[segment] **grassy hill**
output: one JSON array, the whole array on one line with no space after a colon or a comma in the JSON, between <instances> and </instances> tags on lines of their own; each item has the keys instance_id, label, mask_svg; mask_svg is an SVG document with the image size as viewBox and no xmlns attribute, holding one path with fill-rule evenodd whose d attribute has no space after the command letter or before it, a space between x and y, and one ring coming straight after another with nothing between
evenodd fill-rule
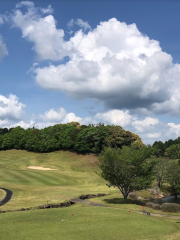
<instances>
[{"instance_id":1,"label":"grassy hill","mask_svg":"<svg viewBox=\"0 0 180 240\"><path fill-rule=\"evenodd\" d=\"M67 208L57 209L50 209L0 213L0 220L1 230L0 239L10 240L14 239L23 240L39 240L44 239L49 240L53 239L70 240L98 239L99 240L120 239L127 240L125 239L141 240L152 239L167 240L180 238L180 230L179 219L173 219L162 217L147 216L134 212L129 212L129 209L142 210L141 206L130 204L118 204L123 200L118 190L111 188L111 195L96 199L92 199L91 201L109 205L109 208L105 207L94 207L87 204L77 204ZM5 205L0 207L0 210L12 210L27 207L34 207L48 203L58 203L83 194L92 193L109 192L106 182L95 173L98 161L95 155L80 155L66 151L61 151L45 154L35 153L19 150L9 150L7 151L0 151L0 186L7 188L13 191L14 195L11 201ZM46 168L59 169L57 170L45 171L29 169L28 166L37 166ZM4 192L0 190L0 199L4 198ZM178 213L174 215L180 217Z\"/></svg>"},{"instance_id":2,"label":"grassy hill","mask_svg":"<svg viewBox=\"0 0 180 240\"><path fill-rule=\"evenodd\" d=\"M106 182L95 173L95 169L97 169L97 157L93 155L78 155L78 154L66 151L61 151L49 153L36 153L19 150L9 150L7 151L0 151L0 186L12 190L14 194L12 200L8 203L0 208L0 210L13 209L17 209L23 207L32 207L47 203L47 201L50 203L61 202L80 195L90 193L97 193L104 192L108 194L109 190L105 184ZM46 168L59 169L52 171L45 171L29 169L28 166L40 166Z\"/></svg>"}]
</instances>

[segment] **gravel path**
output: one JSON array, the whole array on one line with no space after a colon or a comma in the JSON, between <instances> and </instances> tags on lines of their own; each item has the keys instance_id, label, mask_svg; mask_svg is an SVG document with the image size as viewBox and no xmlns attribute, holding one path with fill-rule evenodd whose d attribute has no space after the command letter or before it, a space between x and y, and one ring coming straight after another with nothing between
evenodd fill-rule
<instances>
[{"instance_id":1,"label":"gravel path","mask_svg":"<svg viewBox=\"0 0 180 240\"><path fill-rule=\"evenodd\" d=\"M4 205L5 204L10 201L13 195L13 192L10 190L5 188L1 188L0 186L0 190L1 189L6 192L6 195L3 200L0 201L0 206Z\"/></svg>"}]
</instances>

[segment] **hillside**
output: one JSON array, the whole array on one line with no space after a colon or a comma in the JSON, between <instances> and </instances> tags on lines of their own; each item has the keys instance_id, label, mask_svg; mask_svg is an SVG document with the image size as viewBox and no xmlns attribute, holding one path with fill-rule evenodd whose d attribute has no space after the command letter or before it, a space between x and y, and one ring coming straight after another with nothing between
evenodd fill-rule
<instances>
[{"instance_id":1,"label":"hillside","mask_svg":"<svg viewBox=\"0 0 180 240\"><path fill-rule=\"evenodd\" d=\"M97 168L97 158L94 154L86 155L82 155L67 151L60 151L49 153L34 153L23 150L9 150L7 151L0 151L0 186L12 190L14 195L10 202L0 208L0 210L13 209L17 209L23 207L32 207L47 203L47 201L50 203L61 202L82 194L103 192L108 193L109 191L104 180L99 177L95 172ZM42 167L47 168L56 169L58 170L40 170L27 168L30 166Z\"/></svg>"}]
</instances>

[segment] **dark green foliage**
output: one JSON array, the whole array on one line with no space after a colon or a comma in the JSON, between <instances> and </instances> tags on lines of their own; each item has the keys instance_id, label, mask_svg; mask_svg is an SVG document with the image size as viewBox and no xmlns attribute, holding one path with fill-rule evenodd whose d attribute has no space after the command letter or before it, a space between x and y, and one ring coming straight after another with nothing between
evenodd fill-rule
<instances>
[{"instance_id":1,"label":"dark green foliage","mask_svg":"<svg viewBox=\"0 0 180 240\"><path fill-rule=\"evenodd\" d=\"M164 155L169 158L172 159L179 159L180 157L180 144L174 144L172 145L166 149L165 154Z\"/></svg>"},{"instance_id":2,"label":"dark green foliage","mask_svg":"<svg viewBox=\"0 0 180 240\"><path fill-rule=\"evenodd\" d=\"M39 130L34 127L26 130L20 127L12 128L8 130L7 128L0 129L0 149L5 150L14 148L17 149L24 149L29 151L38 152L48 152L60 150L71 150L83 153L92 153L99 154L105 146L117 147L121 147L124 145L130 145L134 142L137 141L143 144L140 138L130 132L124 130L119 126L104 126L103 122L97 125L89 124L88 126L84 125L80 125L77 121L65 124L58 124Z\"/></svg>"},{"instance_id":3,"label":"dark green foliage","mask_svg":"<svg viewBox=\"0 0 180 240\"><path fill-rule=\"evenodd\" d=\"M105 139L109 136L109 130L108 132L109 126L107 126L101 125L103 126L98 126L96 127L92 126L88 126L88 127L81 130L77 135L76 141L75 144L75 149L80 152L89 153L100 153L103 148Z\"/></svg>"},{"instance_id":4,"label":"dark green foliage","mask_svg":"<svg viewBox=\"0 0 180 240\"><path fill-rule=\"evenodd\" d=\"M130 132L126 131L119 126L112 126L108 128L109 136L105 139L104 144L105 142L105 146L115 148L120 148L124 145L128 146L133 142L132 138L132 134Z\"/></svg>"},{"instance_id":5,"label":"dark green foliage","mask_svg":"<svg viewBox=\"0 0 180 240\"><path fill-rule=\"evenodd\" d=\"M165 153L166 148L164 143L160 141L155 141L153 145L152 146L152 155L158 157L163 157L164 155L164 151Z\"/></svg>"},{"instance_id":6,"label":"dark green foliage","mask_svg":"<svg viewBox=\"0 0 180 240\"><path fill-rule=\"evenodd\" d=\"M148 160L149 156L150 156L150 152L148 148L144 148L140 150L138 149L134 149L131 147L123 146L122 149L118 149L108 148L103 151L99 158L100 163L99 166L101 170L100 176L106 180L111 185L119 188L124 197L124 202L127 203L127 198L129 193L135 190L139 191L140 190L145 189L151 185L153 178L153 172L154 162Z\"/></svg>"},{"instance_id":7,"label":"dark green foliage","mask_svg":"<svg viewBox=\"0 0 180 240\"><path fill-rule=\"evenodd\" d=\"M10 131L6 128L0 128L0 135L3 135L9 132Z\"/></svg>"},{"instance_id":8,"label":"dark green foliage","mask_svg":"<svg viewBox=\"0 0 180 240\"><path fill-rule=\"evenodd\" d=\"M165 203L161 205L161 210L164 212L168 212L175 213L180 212L180 204L170 203Z\"/></svg>"},{"instance_id":9,"label":"dark green foliage","mask_svg":"<svg viewBox=\"0 0 180 240\"><path fill-rule=\"evenodd\" d=\"M166 182L170 185L173 192L173 194L177 195L178 194L180 193L180 166L175 162L171 160L173 162L170 162L167 170L167 177Z\"/></svg>"}]
</instances>

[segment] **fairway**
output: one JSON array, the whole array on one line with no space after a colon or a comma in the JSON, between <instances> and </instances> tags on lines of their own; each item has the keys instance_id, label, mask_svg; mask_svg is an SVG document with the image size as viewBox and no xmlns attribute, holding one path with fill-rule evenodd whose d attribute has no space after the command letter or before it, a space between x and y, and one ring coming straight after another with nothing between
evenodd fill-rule
<instances>
[{"instance_id":1,"label":"fairway","mask_svg":"<svg viewBox=\"0 0 180 240\"><path fill-rule=\"evenodd\" d=\"M108 193L109 191L104 180L99 177L95 172L97 168L97 158L93 155L82 155L66 151L62 151L40 154L42 153L34 153L21 150L9 150L7 151L0 151L0 186L11 190L14 194L12 200L5 205L0 207L0 210L8 210L26 207L34 207L48 203L58 203L83 194L104 192ZM59 169L55 171L44 171L31 169L27 168L30 166L38 166L46 168ZM0 198L3 198L3 192L0 193Z\"/></svg>"},{"instance_id":2,"label":"fairway","mask_svg":"<svg viewBox=\"0 0 180 240\"><path fill-rule=\"evenodd\" d=\"M121 239L125 240L134 239L132 240L141 239L143 240L148 239L171 239L170 236L173 235L178 234L179 228L179 224L175 221L152 217L149 217L135 213L119 209L99 207L87 207L76 206L72 207L59 209L54 209L38 210L0 214L0 220L1 230L0 239L5 239L10 240L14 239L23 240L39 240L43 239L50 240L56 239L67 240L75 239L80 240L92 240L96 239L100 240ZM179 238L171 238L175 240ZM72 212L75 214L72 216Z\"/></svg>"}]
</instances>

